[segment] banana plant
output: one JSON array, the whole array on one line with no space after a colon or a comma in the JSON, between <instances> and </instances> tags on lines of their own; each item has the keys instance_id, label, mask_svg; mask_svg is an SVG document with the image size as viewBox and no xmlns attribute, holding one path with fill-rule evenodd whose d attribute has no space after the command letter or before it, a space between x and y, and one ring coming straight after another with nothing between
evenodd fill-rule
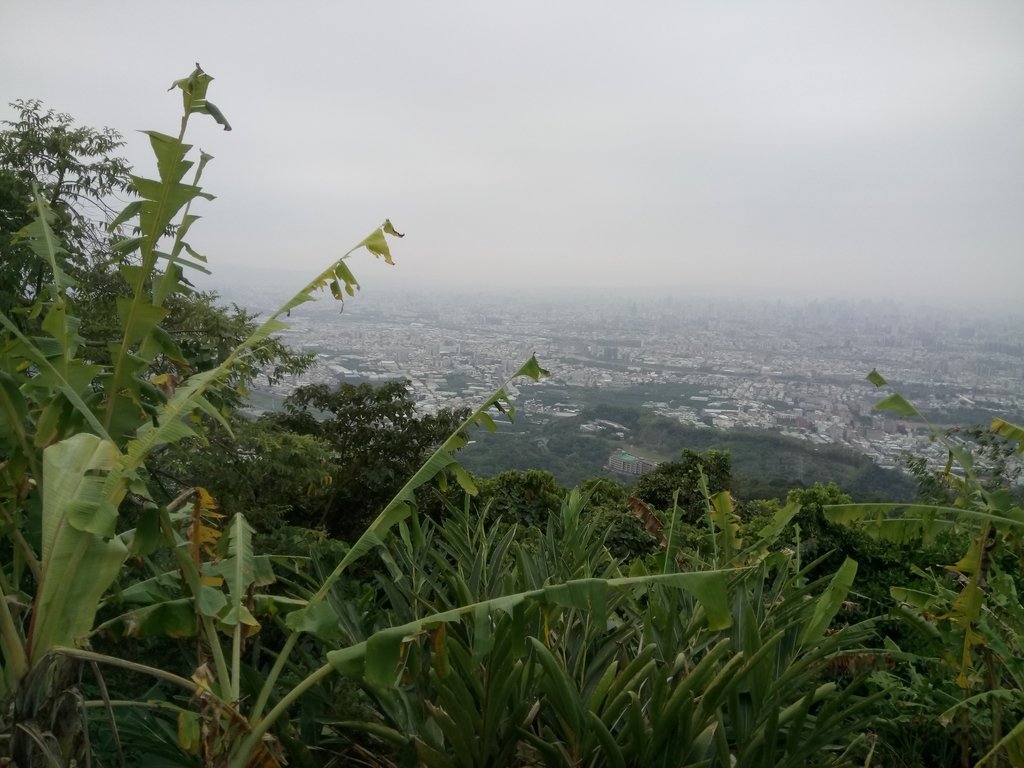
<instances>
[{"instance_id":1,"label":"banana plant","mask_svg":"<svg viewBox=\"0 0 1024 768\"><path fill-rule=\"evenodd\" d=\"M50 706L56 698L44 690L56 658L75 657L74 647L92 629L100 602L131 550L153 545L142 530L158 531L159 525L147 525L128 535L118 530L119 508L128 494L147 502L145 464L159 447L200 433L199 413L224 422L207 395L226 381L237 364L284 325L280 318L325 287L338 299L359 287L344 259L363 248L391 263L387 237L401 236L388 221L328 267L270 317L216 367L182 380L151 372L159 356L187 369L179 350L160 326L166 300L182 287L183 267L201 268L203 259L184 239L198 217L190 211L194 200L209 197L198 185L209 156L202 154L197 164L187 159L186 131L191 114L209 114L228 129L222 114L206 97L211 77L199 68L172 86L182 93L184 109L178 136L148 133L157 160L158 178L132 177L139 196L111 226L135 220L137 235L119 240L115 247L122 259L121 271L133 293L118 303L121 339L109 349L111 363L101 364L90 359L73 307L74 285L61 266L62 249L51 225L53 214L37 195L34 222L19 234L49 267L52 279L32 310L42 316L42 336L28 339L8 316L0 315L0 451L0 514L15 557L0 575L0 648L3 652L0 697L16 701L8 750L26 765L34 754L59 755L62 761L83 760L83 739L60 739L44 723L56 718L36 711L36 704ZM153 523L160 512L154 506L142 518ZM172 244L166 251L159 248L169 231ZM235 676L228 690L238 690ZM181 181L192 170L190 184Z\"/></svg>"},{"instance_id":2,"label":"banana plant","mask_svg":"<svg viewBox=\"0 0 1024 768\"><path fill-rule=\"evenodd\" d=\"M966 543L964 554L955 564L935 564L956 577L956 590L951 590L944 580L934 579L932 589L894 585L889 590L897 605L897 614L908 618L914 627L925 632L934 654L933 660L951 671L962 698L960 704L934 716L966 726L957 730L962 764L979 766L1004 758L1014 765L1024 765L1024 697L1019 662L1019 638L1013 628L1018 626L1023 609L1006 563L1018 570L1023 553L1020 544L1024 526L1024 509L1014 502L1009 488L987 482L986 469L975 457L968 444L929 424L924 415L899 392L892 392L876 404L875 408L924 422L930 429L933 439L946 448L947 461L939 479L949 491L950 503L886 504L846 504L825 508L828 520L853 527L875 538L906 544L933 541L938 534L950 531L961 535ZM1024 428L995 417L989 430L1017 454L1024 452ZM994 725L980 742L970 737L970 711L984 706ZM879 389L889 383L875 370L866 377Z\"/></svg>"},{"instance_id":3,"label":"banana plant","mask_svg":"<svg viewBox=\"0 0 1024 768\"><path fill-rule=\"evenodd\" d=\"M385 629L360 644L331 652L319 670L278 698L278 682L301 635L316 633L324 623L324 599L347 568L380 545L397 526L421 542L414 491L429 481L450 476L471 494L474 482L453 458L472 425L495 430L493 412L515 414L504 388L498 390L426 461L313 594L287 616L290 633L250 710L240 713L241 645L256 620L242 596L263 578L252 555L244 518L237 518L225 538L228 550L211 566L185 555L193 541L176 531L171 516L180 510L153 506L146 485L146 464L160 447L201 433L201 415L227 423L208 397L255 348L284 327L283 316L324 288L338 299L353 295L359 284L344 260L362 247L391 264L389 237L402 237L388 220L329 266L273 314L216 367L189 375L182 355L160 326L167 299L182 287L183 268L205 269L203 258L185 239L197 219L191 204L209 196L198 184L210 156L187 160L191 147L184 141L190 116L203 113L230 127L206 95L212 78L199 68L173 85L183 96L183 116L177 136L148 132L157 163L158 178L132 177L139 197L111 224L114 228L134 221L137 234L117 241L122 275L133 290L118 305L121 339L109 347L109 364L90 360L73 311L73 285L60 267L60 250L44 200L38 200L36 221L22 233L39 256L49 262L53 279L37 305L45 337L28 338L3 315L0 408L4 421L3 512L17 557L0 585L0 640L4 649L3 693L16 699L13 752L20 762L30 763L33 748L49 754L56 748L67 762L84 760L84 744L76 743L68 752L54 733L25 726L54 697L40 694L51 664L69 660L113 664L175 683L228 719L228 730L206 757L240 766L268 758L263 738L301 694L333 671L362 669L381 677L404 635L456 621L467 612L480 616L529 600L576 601L633 582L572 581L440 611L406 626ZM129 555L146 553L162 542L172 548L212 658L212 670L188 678L74 647L92 630L100 602ZM119 509L129 493L146 507L135 531L119 531ZM126 617L129 622L181 619L180 607L163 603L158 611ZM716 590L708 579L675 576L671 579L706 595ZM159 358L179 365L183 379L150 372ZM544 373L533 357L517 373L536 378ZM225 628L231 639L230 661L221 647L217 631ZM41 522L39 540L34 543L28 518L36 514ZM221 589L208 582L220 577Z\"/></svg>"}]
</instances>

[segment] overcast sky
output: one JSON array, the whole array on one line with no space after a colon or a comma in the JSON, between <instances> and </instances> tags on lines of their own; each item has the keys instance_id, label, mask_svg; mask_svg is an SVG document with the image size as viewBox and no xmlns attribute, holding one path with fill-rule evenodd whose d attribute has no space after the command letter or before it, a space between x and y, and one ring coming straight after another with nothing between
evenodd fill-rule
<instances>
[{"instance_id":1,"label":"overcast sky","mask_svg":"<svg viewBox=\"0 0 1024 768\"><path fill-rule=\"evenodd\" d=\"M288 266L314 273L388 217L408 236L394 247L398 266L386 270L366 255L351 264L365 284L488 286L656 287L666 292L727 291L736 294L1024 299L1024 1L809 2L484 2L107 2L11 0L0 5L0 101L34 97L90 126L111 126L127 136L126 156L149 175L153 164L137 128L175 132L181 99L166 88L198 62L216 78L209 95L235 127L229 134L198 118L191 140L216 157L205 175L205 188L219 196L189 239L217 265Z\"/></svg>"}]
</instances>

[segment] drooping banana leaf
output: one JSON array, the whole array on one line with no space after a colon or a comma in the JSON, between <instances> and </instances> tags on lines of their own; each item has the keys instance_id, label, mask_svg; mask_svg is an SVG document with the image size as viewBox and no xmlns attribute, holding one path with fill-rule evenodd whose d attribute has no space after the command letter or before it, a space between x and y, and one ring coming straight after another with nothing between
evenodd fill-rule
<instances>
[{"instance_id":1,"label":"drooping banana leaf","mask_svg":"<svg viewBox=\"0 0 1024 768\"><path fill-rule=\"evenodd\" d=\"M80 433L44 450L43 479L42 578L38 586L30 638L30 659L37 662L52 646L72 644L91 630L100 599L114 580L127 554L127 548L114 534L117 506L124 494L124 487L112 496L104 492L104 478L116 466L121 456L115 444L87 433Z\"/></svg>"}]
</instances>

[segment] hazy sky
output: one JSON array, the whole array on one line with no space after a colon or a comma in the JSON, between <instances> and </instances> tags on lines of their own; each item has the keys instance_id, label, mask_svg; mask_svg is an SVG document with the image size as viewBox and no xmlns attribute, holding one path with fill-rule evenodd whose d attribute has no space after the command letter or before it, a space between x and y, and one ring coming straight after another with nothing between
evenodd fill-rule
<instances>
[{"instance_id":1,"label":"hazy sky","mask_svg":"<svg viewBox=\"0 0 1024 768\"><path fill-rule=\"evenodd\" d=\"M175 132L181 99L165 89L198 62L216 78L209 95L235 127L229 134L198 118L191 140L216 157L206 173L205 188L218 195L189 239L217 265L288 266L314 273L389 216L408 237L394 247L398 267L386 269L361 256L351 266L365 284L486 286L653 286L670 291L712 290L747 293L1024 299L1024 3L987 1L729 2L340 2L33 2L9 0L0 5L0 101L35 97L89 125L114 127L128 137L126 156L148 175L153 165L139 128Z\"/></svg>"}]
</instances>

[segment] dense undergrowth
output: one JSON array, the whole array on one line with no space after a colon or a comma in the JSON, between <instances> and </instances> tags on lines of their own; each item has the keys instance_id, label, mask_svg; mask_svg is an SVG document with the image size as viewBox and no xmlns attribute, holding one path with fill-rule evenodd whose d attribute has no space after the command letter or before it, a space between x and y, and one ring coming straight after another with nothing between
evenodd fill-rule
<instances>
[{"instance_id":1,"label":"dense undergrowth","mask_svg":"<svg viewBox=\"0 0 1024 768\"><path fill-rule=\"evenodd\" d=\"M362 248L390 262L395 228L387 220L259 325L244 314L217 338L167 333L181 304L197 300L183 273L206 263L188 242L206 154L193 164L184 137L192 114L227 122L206 96L211 78L199 69L175 84L185 103L179 135L150 132L158 177L129 177L137 197L89 251L65 214L58 189L38 178L8 264L22 287L0 313L0 563L0 756L12 765L442 766L731 766L1024 764L1024 608L1019 600L1022 508L1008 486L1006 456L1021 449L1024 430L998 419L977 443L936 430L951 460L937 475L920 465L917 503L855 504L835 484L795 490L783 501L734 498L727 454L690 452L629 490L604 478L567 491L542 472L475 478L455 458L470 432L516 414L504 388L451 422L452 433L409 454L425 461L395 479L388 448L352 474L353 448L411 415L384 398L382 416L369 418L374 393L322 392L314 415L297 408L292 423L243 422L234 411L251 376L274 361L302 366L271 340L290 310L322 288L341 301L359 288L346 258ZM394 496L355 511L333 531L325 520L359 503L352 488L369 476ZM890 393L878 406L909 418L921 416L902 396ZM105 295L90 276L101 261L115 290ZM531 358L516 375L536 380L546 372ZM4 168L5 194L25 180ZM321 503L322 519L311 520L296 512ZM107 296L103 314L84 300ZM221 505L209 491L222 474ZM365 433L346 432L354 417Z\"/></svg>"}]
</instances>

